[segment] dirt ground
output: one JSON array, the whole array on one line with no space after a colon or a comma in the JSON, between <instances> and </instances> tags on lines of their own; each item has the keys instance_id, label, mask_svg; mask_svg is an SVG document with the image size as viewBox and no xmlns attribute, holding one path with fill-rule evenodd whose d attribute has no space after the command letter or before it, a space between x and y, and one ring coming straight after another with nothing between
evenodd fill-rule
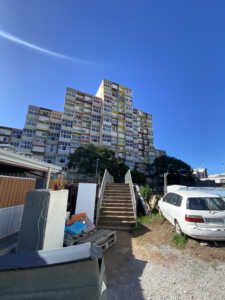
<instances>
[{"instance_id":1,"label":"dirt ground","mask_svg":"<svg viewBox=\"0 0 225 300\"><path fill-rule=\"evenodd\" d=\"M172 238L175 233L173 226L165 220L157 219L153 222L142 226L137 230L135 238L130 232L117 232L118 242L105 253L106 274L108 281L108 288L109 300L131 299L152 300L162 300L217 299L225 299L225 286L223 278L225 278L225 247L224 243L219 243L216 248L212 243L208 245L201 245L200 241L192 239L188 239L185 249L178 249L172 243Z\"/></svg>"},{"instance_id":2,"label":"dirt ground","mask_svg":"<svg viewBox=\"0 0 225 300\"><path fill-rule=\"evenodd\" d=\"M137 232L137 238L131 238L134 252L138 255L143 255L144 259L146 252L146 245L150 244L156 246L169 245L173 246L171 242L172 238L175 233L175 229L168 221L164 219L164 220L157 219L153 222L145 225L140 228ZM225 262L225 242L218 242L216 246L213 242L209 242L207 246L202 245L202 241L189 238L186 245L185 249L183 251L193 256L209 262L210 261L214 262L216 260L223 261ZM154 259L151 254L147 251L150 259ZM159 257L155 257L156 260L160 261L160 253Z\"/></svg>"}]
</instances>

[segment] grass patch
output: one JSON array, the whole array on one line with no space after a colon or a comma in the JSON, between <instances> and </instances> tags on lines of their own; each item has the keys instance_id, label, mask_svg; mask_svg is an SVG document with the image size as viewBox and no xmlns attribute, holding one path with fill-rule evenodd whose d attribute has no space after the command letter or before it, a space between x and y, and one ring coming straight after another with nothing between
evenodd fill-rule
<instances>
[{"instance_id":1,"label":"grass patch","mask_svg":"<svg viewBox=\"0 0 225 300\"><path fill-rule=\"evenodd\" d=\"M134 235L135 237L138 233L138 230L141 229L142 225L144 225L149 224L158 220L163 221L164 219L164 217L159 215L159 214L156 210L149 215L137 217L137 223L131 228L130 233Z\"/></svg>"},{"instance_id":2,"label":"grass patch","mask_svg":"<svg viewBox=\"0 0 225 300\"><path fill-rule=\"evenodd\" d=\"M137 218L137 223L144 225L150 223L154 222L158 220L162 220L160 221L164 220L164 217L159 215L160 214L156 211L152 212L150 215L142 216Z\"/></svg>"},{"instance_id":3,"label":"grass patch","mask_svg":"<svg viewBox=\"0 0 225 300\"><path fill-rule=\"evenodd\" d=\"M177 248L184 249L187 243L188 239L186 236L178 234L175 234L172 239L172 242Z\"/></svg>"}]
</instances>

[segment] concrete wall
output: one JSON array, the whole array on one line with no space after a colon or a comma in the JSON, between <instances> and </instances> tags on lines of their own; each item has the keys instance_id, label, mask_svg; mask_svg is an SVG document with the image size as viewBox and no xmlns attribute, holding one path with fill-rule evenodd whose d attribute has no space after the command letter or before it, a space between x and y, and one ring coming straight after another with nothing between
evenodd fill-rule
<instances>
[{"instance_id":1,"label":"concrete wall","mask_svg":"<svg viewBox=\"0 0 225 300\"><path fill-rule=\"evenodd\" d=\"M21 226L22 219L24 207L24 205L17 205L19 206L14 206L0 209L0 239L13 234L19 231Z\"/></svg>"},{"instance_id":2,"label":"concrete wall","mask_svg":"<svg viewBox=\"0 0 225 300\"><path fill-rule=\"evenodd\" d=\"M42 251L20 254L13 254L0 257L0 300L22 300L26 299L43 300L63 300L67 299L86 300L95 300L106 299L106 290L104 261L90 249L90 243L47 251Z\"/></svg>"}]
</instances>

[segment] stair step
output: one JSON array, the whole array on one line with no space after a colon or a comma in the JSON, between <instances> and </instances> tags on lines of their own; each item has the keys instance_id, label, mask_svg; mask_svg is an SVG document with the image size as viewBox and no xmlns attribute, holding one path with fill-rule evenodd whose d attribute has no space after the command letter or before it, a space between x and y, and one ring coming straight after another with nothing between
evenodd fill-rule
<instances>
[{"instance_id":1,"label":"stair step","mask_svg":"<svg viewBox=\"0 0 225 300\"><path fill-rule=\"evenodd\" d=\"M120 195L111 195L113 194L109 195L105 195L105 193L103 198L106 199L110 198L117 199L117 198L122 199L131 199L131 195L122 196Z\"/></svg>"},{"instance_id":2,"label":"stair step","mask_svg":"<svg viewBox=\"0 0 225 300\"><path fill-rule=\"evenodd\" d=\"M97 228L102 229L106 229L118 231L129 231L132 227L134 225L115 225L111 226L113 225L102 224L98 224Z\"/></svg>"},{"instance_id":3,"label":"stair step","mask_svg":"<svg viewBox=\"0 0 225 300\"><path fill-rule=\"evenodd\" d=\"M125 183L111 183L107 184L107 186L129 186L129 184Z\"/></svg>"},{"instance_id":4,"label":"stair step","mask_svg":"<svg viewBox=\"0 0 225 300\"><path fill-rule=\"evenodd\" d=\"M116 193L115 194L121 193L119 194L131 194L130 191L131 190L119 190L121 189L115 190L116 189L112 190L106 189L105 188L104 193L110 194L108 193L112 194Z\"/></svg>"},{"instance_id":5,"label":"stair step","mask_svg":"<svg viewBox=\"0 0 225 300\"><path fill-rule=\"evenodd\" d=\"M116 216L118 215L112 216L103 216L101 215L99 219L99 222L103 222L106 223L104 222L112 223L112 224L116 222L123 223L128 223L132 222L131 223L135 222L134 216Z\"/></svg>"},{"instance_id":6,"label":"stair step","mask_svg":"<svg viewBox=\"0 0 225 300\"><path fill-rule=\"evenodd\" d=\"M103 202L120 203L122 202L127 203L132 203L132 201L129 197L129 199L115 198L105 198L104 197Z\"/></svg>"},{"instance_id":7,"label":"stair step","mask_svg":"<svg viewBox=\"0 0 225 300\"><path fill-rule=\"evenodd\" d=\"M137 223L134 221L122 221L124 222L118 221L113 221L109 220L111 221L103 220L99 219L98 226L108 226L112 228L115 228L116 226L123 227L128 227L130 228L135 224Z\"/></svg>"},{"instance_id":8,"label":"stair step","mask_svg":"<svg viewBox=\"0 0 225 300\"><path fill-rule=\"evenodd\" d=\"M134 216L133 210L128 211L123 209L112 210L106 209L101 209L101 216L111 215L130 216Z\"/></svg>"},{"instance_id":9,"label":"stair step","mask_svg":"<svg viewBox=\"0 0 225 300\"><path fill-rule=\"evenodd\" d=\"M123 204L121 203L125 204L129 204L132 205L132 203L131 199L127 200L121 200L117 199L119 200L111 199L106 199L108 200L104 199L103 198L103 203L108 204L110 203L115 204Z\"/></svg>"},{"instance_id":10,"label":"stair step","mask_svg":"<svg viewBox=\"0 0 225 300\"><path fill-rule=\"evenodd\" d=\"M116 210L124 209L128 211L132 211L131 210L133 211L133 206L131 205L120 205L112 203L113 204L105 204L101 206L101 209L105 209Z\"/></svg>"},{"instance_id":11,"label":"stair step","mask_svg":"<svg viewBox=\"0 0 225 300\"><path fill-rule=\"evenodd\" d=\"M115 206L117 207L113 206L115 207L111 206L106 206L101 208L101 213L111 212L114 213L121 213L119 212L123 211L127 213L133 213L133 209L132 205L129 209L127 206Z\"/></svg>"}]
</instances>

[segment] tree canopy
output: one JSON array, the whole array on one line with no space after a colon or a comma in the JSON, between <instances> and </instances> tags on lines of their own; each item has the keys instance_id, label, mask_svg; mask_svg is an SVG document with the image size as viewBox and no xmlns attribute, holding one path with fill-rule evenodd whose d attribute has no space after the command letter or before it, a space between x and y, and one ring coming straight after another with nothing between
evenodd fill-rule
<instances>
[{"instance_id":1,"label":"tree canopy","mask_svg":"<svg viewBox=\"0 0 225 300\"><path fill-rule=\"evenodd\" d=\"M163 180L162 180L164 173L168 173L167 180L168 178L168 184L179 184L188 185L194 183L194 177L192 174L192 169L188 164L183 161L173 157L170 157L165 155L159 157L154 160L153 164L149 167L149 172L152 177L158 178L158 184L159 182L163 185Z\"/></svg>"},{"instance_id":2,"label":"tree canopy","mask_svg":"<svg viewBox=\"0 0 225 300\"><path fill-rule=\"evenodd\" d=\"M91 175L95 175L96 171L97 160L98 158L98 174L103 175L106 168L114 178L115 182L123 182L125 174L128 169L123 160L115 157L114 151L108 149L107 147L99 145L98 146L91 144L85 144L87 145L80 146L74 153L69 156L68 168L72 168L76 169L78 173Z\"/></svg>"},{"instance_id":3,"label":"tree canopy","mask_svg":"<svg viewBox=\"0 0 225 300\"><path fill-rule=\"evenodd\" d=\"M131 172L132 179L133 183L137 184L138 185L144 185L146 182L146 178L145 174L137 170L136 165L135 167Z\"/></svg>"}]
</instances>

